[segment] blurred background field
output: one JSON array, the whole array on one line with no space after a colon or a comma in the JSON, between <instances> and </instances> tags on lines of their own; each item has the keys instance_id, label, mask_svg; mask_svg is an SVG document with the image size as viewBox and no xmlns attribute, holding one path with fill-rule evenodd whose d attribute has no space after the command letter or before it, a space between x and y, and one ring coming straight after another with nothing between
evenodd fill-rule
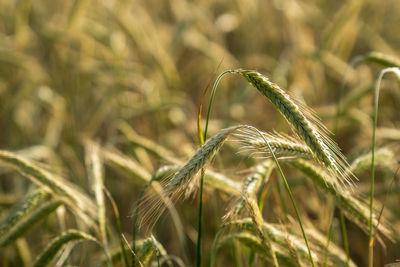
<instances>
[{"instance_id":1,"label":"blurred background field","mask_svg":"<svg viewBox=\"0 0 400 267\"><path fill-rule=\"evenodd\" d=\"M396 58L400 57L400 2L396 0L309 1L301 0L194 1L182 0L155 1L101 0L50 1L1 0L0 8L0 149L10 151L83 191L95 203L105 203L106 227L85 223L74 208L63 203L12 242L0 245L0 266L30 266L52 238L69 229L78 229L97 238L111 251L119 247L118 229L111 202L96 189L96 159L105 186L115 200L119 211L122 231L128 240L132 240L133 212L141 190L157 169L163 166L187 161L199 146L196 125L197 113L204 91L223 70L240 68L257 70L314 109L328 128L333 131L340 86L347 72L342 109L336 139L350 163L370 150L372 134L373 87L380 71L387 66L366 60L348 67L352 59L377 51ZM382 85L377 134L377 145L390 151L389 156L379 163L376 179L376 210L388 195L384 214L397 234L400 230L400 212L398 208L400 185L397 180L389 193L389 185L397 168L400 136L400 84L392 75L386 75ZM266 131L290 132L289 126L271 104L237 75L232 74L221 81L215 100L210 125L211 136L223 128L239 124L249 124ZM172 220L167 211L151 232L169 254L179 256L189 267L195 264L198 194L176 204L187 246L182 249ZM333 198L324 195L299 172L286 166L287 175L303 219L327 237ZM4 220L28 195L42 185L24 177L29 175L14 170L2 161L0 168L0 220ZM208 267L212 241L233 198L231 194L207 185L205 195L203 249L203 265ZM215 159L211 168L228 176L239 184L244 181L250 169L258 160L238 152L235 142L228 142ZM62 265L94 266L105 257L104 251L95 244L85 242L72 249L66 248L57 261ZM368 266L368 233L346 218L350 257L358 266ZM279 175L274 171L264 207L264 220L273 223L281 223L284 205L279 197ZM249 266L250 249L236 243L218 250L217 266ZM399 234L393 241L383 238L385 245L375 244L375 267L400 260ZM357 173L356 189L368 200L370 171L368 165ZM343 247L338 211L333 222L333 243ZM159 155L146 148L147 140L164 148ZM89 206L82 211L89 217L98 212ZM263 266L267 262L260 257L254 260L253 266ZM138 239L147 238L149 233L138 230ZM156 255L150 254L149 262L156 263ZM7 235L0 229L0 241ZM208 93L202 109L207 109ZM122 260L114 266L125 266ZM54 199L63 194L55 192Z\"/></svg>"}]
</instances>

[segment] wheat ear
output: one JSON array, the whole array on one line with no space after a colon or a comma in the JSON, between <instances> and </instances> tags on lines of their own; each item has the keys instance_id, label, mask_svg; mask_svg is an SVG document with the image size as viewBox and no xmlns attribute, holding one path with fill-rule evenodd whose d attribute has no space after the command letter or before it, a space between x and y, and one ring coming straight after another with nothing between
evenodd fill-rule
<instances>
[{"instance_id":1,"label":"wheat ear","mask_svg":"<svg viewBox=\"0 0 400 267\"><path fill-rule=\"evenodd\" d=\"M263 184L265 184L269 179L271 173L275 166L274 162L271 160L267 160L255 166L254 171L244 182L242 185L241 197L237 200L232 209L230 209L224 217L223 216L224 221L238 217L244 208L246 204L246 198L251 196L255 197Z\"/></svg>"},{"instance_id":2,"label":"wheat ear","mask_svg":"<svg viewBox=\"0 0 400 267\"><path fill-rule=\"evenodd\" d=\"M242 152L250 152L256 154L260 154L267 157L272 157L269 149L265 142L267 139L271 147L273 153L279 158L295 158L304 158L309 159L313 157L311 149L300 140L296 138L274 132L273 134L261 132L262 136L261 137L259 133L255 133L252 129L247 128L243 128L233 134L234 138L235 136L242 146L240 148Z\"/></svg>"},{"instance_id":3,"label":"wheat ear","mask_svg":"<svg viewBox=\"0 0 400 267\"><path fill-rule=\"evenodd\" d=\"M394 56L385 54L380 52L374 51L368 54L363 58L365 61L377 63L386 67L396 67L400 68L400 59Z\"/></svg>"},{"instance_id":4,"label":"wheat ear","mask_svg":"<svg viewBox=\"0 0 400 267\"><path fill-rule=\"evenodd\" d=\"M267 77L255 71L249 70L239 70L234 71L240 74L261 93L269 99L272 104L276 107L289 123L295 129L297 133L312 150L315 159L324 164L337 179L339 185L351 184L353 175L348 170L348 164L344 156L335 142L328 137L329 132L310 108L296 100L278 86L270 81Z\"/></svg>"},{"instance_id":5,"label":"wheat ear","mask_svg":"<svg viewBox=\"0 0 400 267\"><path fill-rule=\"evenodd\" d=\"M226 139L235 131L244 126L236 126L221 130L218 134L208 140L202 147L198 149L194 155L174 176L167 184L164 191L168 194L174 192L178 189L189 183L191 180L198 172L215 154L222 146Z\"/></svg>"}]
</instances>

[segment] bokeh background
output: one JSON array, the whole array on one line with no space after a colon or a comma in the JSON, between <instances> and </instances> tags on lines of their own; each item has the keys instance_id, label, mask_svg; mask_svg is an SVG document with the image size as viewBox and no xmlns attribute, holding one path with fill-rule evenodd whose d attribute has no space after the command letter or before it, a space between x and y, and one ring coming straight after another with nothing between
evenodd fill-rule
<instances>
[{"instance_id":1,"label":"bokeh background","mask_svg":"<svg viewBox=\"0 0 400 267\"><path fill-rule=\"evenodd\" d=\"M352 92L374 85L382 65L364 62L348 67L348 63L357 56L376 51L400 57L400 2L396 0L309 1L297 0L218 0L120 1L84 0L65 1L53 0L1 0L0 5L0 149L14 151L41 164L92 194L85 164L85 142L92 139L105 148L116 149L152 173L165 163L134 144L121 130L121 124L127 124L140 135L162 146L182 161L188 160L198 146L196 123L198 108L205 90L223 70L239 68L257 70L315 109L328 128L332 130L340 87L347 72L344 97L351 97ZM225 127L240 124L249 124L264 130L275 130L290 133L288 125L275 108L237 75L223 77L217 92L210 127L211 135ZM372 90L367 88L364 94L352 102L348 112L341 118L336 139L350 161L370 148L372 128ZM130 239L132 226L132 210L144 183L133 176L105 165L105 184L117 203L121 216L122 230ZM303 216L325 234L328 230L331 201L322 197L299 174L288 168L288 175ZM205 265L209 256L207 252L230 201L230 196L208 187L206 192L204 248ZM0 181L0 214L2 218L25 194L33 185L17 173L2 166ZM400 89L394 78L386 78L380 100L379 127L399 130ZM229 144L214 163L214 168L242 182L246 171L256 160L237 153L235 146ZM24 237L31 259L39 253L50 239L60 231L55 214ZM177 204L188 239L189 260L194 263L197 220L197 196ZM361 266L366 266L368 237L354 224L347 222L351 258ZM154 230L155 236L171 254L182 256L170 218L165 214ZM377 244L375 256L376 267L393 262L400 256L400 245L386 240L386 250ZM377 171L377 199L383 201L397 164L394 157L388 166ZM28 261L18 254L18 246L0 249L0 266L18 266ZM384 214L390 211L392 224L398 229L400 216L398 208L399 186L395 183L389 195ZM71 264L88 264L102 251L90 246L82 256L77 250L71 255ZM265 221L278 222L282 204L272 196L264 211ZM358 191L368 194L369 174L368 170L359 174ZM232 252L227 249L220 253L219 264L233 265ZM334 224L334 241L341 245L340 224ZM116 224L108 203L107 216L112 229ZM393 139L388 145L397 153L399 139ZM66 225L72 227L80 224L67 216ZM207 107L208 93L203 106Z\"/></svg>"}]
</instances>

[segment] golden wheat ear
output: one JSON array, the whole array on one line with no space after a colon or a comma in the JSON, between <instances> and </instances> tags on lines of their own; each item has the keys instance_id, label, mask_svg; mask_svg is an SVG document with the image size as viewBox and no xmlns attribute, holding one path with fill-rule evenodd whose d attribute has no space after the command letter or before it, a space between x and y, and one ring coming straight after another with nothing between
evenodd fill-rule
<instances>
[{"instance_id":1,"label":"golden wheat ear","mask_svg":"<svg viewBox=\"0 0 400 267\"><path fill-rule=\"evenodd\" d=\"M189 195L188 193L194 189L193 182L200 169L205 166L206 163L210 161L223 145L227 138L235 131L246 126L240 125L221 130L221 131L211 138L200 148L194 154L182 167L162 179L159 184L152 182L150 188L149 183L139 204L140 216L139 226L151 229L162 215L166 208L170 209L176 201Z\"/></svg>"},{"instance_id":2,"label":"golden wheat ear","mask_svg":"<svg viewBox=\"0 0 400 267\"><path fill-rule=\"evenodd\" d=\"M309 159L313 158L313 154L311 150L303 141L298 138L275 132L271 133L262 132L258 133L253 130L248 128L243 128L233 134L233 135L240 144L240 152L244 152L263 156L267 158L272 158L271 152L265 142L267 140L273 152L278 159L301 158Z\"/></svg>"},{"instance_id":3,"label":"golden wheat ear","mask_svg":"<svg viewBox=\"0 0 400 267\"><path fill-rule=\"evenodd\" d=\"M349 165L340 150L338 146L329 136L329 132L316 115L314 111L304 104L298 101L282 89L276 84L271 82L267 77L253 70L239 70L234 71L240 74L275 106L292 127L299 136L307 145L311 150L315 159L324 165L333 175L337 180L337 185L341 187L352 184L352 180L356 177L349 170Z\"/></svg>"},{"instance_id":4,"label":"golden wheat ear","mask_svg":"<svg viewBox=\"0 0 400 267\"><path fill-rule=\"evenodd\" d=\"M166 186L165 191L169 195L173 194L178 190L183 188L183 190L204 165L212 159L212 158L219 150L230 135L237 130L246 126L240 125L221 130L221 131L211 138L200 148L196 152L186 164L180 169Z\"/></svg>"}]
</instances>

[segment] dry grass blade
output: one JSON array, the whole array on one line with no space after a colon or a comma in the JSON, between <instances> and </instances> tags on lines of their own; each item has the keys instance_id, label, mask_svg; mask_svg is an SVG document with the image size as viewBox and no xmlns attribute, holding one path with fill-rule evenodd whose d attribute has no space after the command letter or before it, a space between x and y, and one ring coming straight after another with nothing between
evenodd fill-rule
<instances>
[{"instance_id":1,"label":"dry grass blade","mask_svg":"<svg viewBox=\"0 0 400 267\"><path fill-rule=\"evenodd\" d=\"M395 142L399 142L400 140L400 130L393 128L387 128L381 127L376 129L376 136L378 140L381 140Z\"/></svg>"},{"instance_id":2,"label":"dry grass blade","mask_svg":"<svg viewBox=\"0 0 400 267\"><path fill-rule=\"evenodd\" d=\"M330 243L329 247L328 256L329 262L327 262L327 266L343 266L347 265L347 256L345 252L345 251L333 243ZM326 238L328 238L314 228L312 224L308 224L310 225L307 225L306 231L309 237L310 237L310 241L321 251L320 255L324 254L322 252L326 246ZM356 265L351 259L348 263L348 267L355 267Z\"/></svg>"},{"instance_id":3,"label":"dry grass blade","mask_svg":"<svg viewBox=\"0 0 400 267\"><path fill-rule=\"evenodd\" d=\"M151 178L151 174L138 163L132 159L124 155L120 152L115 149L110 149L102 148L101 151L102 155L104 158L106 163L116 167L126 173L130 177L139 178L137 179L143 183L148 182Z\"/></svg>"},{"instance_id":4,"label":"dry grass blade","mask_svg":"<svg viewBox=\"0 0 400 267\"><path fill-rule=\"evenodd\" d=\"M100 156L100 150L99 145L94 143L88 142L86 145L86 165L88 172L89 178L91 182L95 195L97 206L98 214L97 218L99 222L102 243L106 251L108 251L108 244L106 228L106 212L104 198L103 190L104 184L104 174L102 158Z\"/></svg>"},{"instance_id":5,"label":"dry grass blade","mask_svg":"<svg viewBox=\"0 0 400 267\"><path fill-rule=\"evenodd\" d=\"M168 150L146 138L141 136L134 131L127 123L124 122L120 124L119 128L120 130L131 144L141 147L148 151L154 155L165 160L170 163L175 164L180 164L180 161L178 159L174 158L172 153Z\"/></svg>"},{"instance_id":6,"label":"dry grass blade","mask_svg":"<svg viewBox=\"0 0 400 267\"><path fill-rule=\"evenodd\" d=\"M28 195L10 214L0 222L0 238L6 233L13 227L22 219L28 215L32 211L35 209L45 201L49 199L49 193L44 190L36 190L36 191Z\"/></svg>"},{"instance_id":7,"label":"dry grass blade","mask_svg":"<svg viewBox=\"0 0 400 267\"><path fill-rule=\"evenodd\" d=\"M173 155L170 151L159 145L155 143L149 139L139 135L128 125L123 123L120 127L121 130L129 141L131 143L143 148L147 151L159 158L171 164L178 165L176 166L183 165L185 163L172 156ZM205 175L205 182L206 184L219 190L225 192L230 195L232 194L236 195L240 194L240 183L234 181L225 175L221 173L215 172L210 170L206 170ZM108 158L116 164L123 165L122 167L128 168L128 165L134 165L132 164L128 164L128 160L122 161L117 160L117 157L113 157L113 155L107 153ZM140 168L134 168L137 170L142 170L141 166L137 166ZM145 176L151 178L151 176L148 172ZM127 164L121 164L125 162Z\"/></svg>"},{"instance_id":8,"label":"dry grass blade","mask_svg":"<svg viewBox=\"0 0 400 267\"><path fill-rule=\"evenodd\" d=\"M262 243L265 249L270 254L274 266L279 266L274 249L271 243L270 237L266 234L265 233L263 227L264 220L257 204L254 198L247 197L245 198L247 210L249 211L250 216L252 219L256 232Z\"/></svg>"},{"instance_id":9,"label":"dry grass blade","mask_svg":"<svg viewBox=\"0 0 400 267\"><path fill-rule=\"evenodd\" d=\"M257 165L254 169L254 173L249 176L243 184L240 197L236 202L232 209L228 211L228 212L224 217L224 221L238 217L244 208L246 204L246 198L252 196L256 196L262 184L266 184L272 171L275 166L274 162L271 160L267 160Z\"/></svg>"},{"instance_id":10,"label":"dry grass blade","mask_svg":"<svg viewBox=\"0 0 400 267\"><path fill-rule=\"evenodd\" d=\"M41 267L48 266L58 253L63 246L69 242L75 241L93 241L97 243L98 243L97 239L85 233L79 231L73 230L69 230L69 231L64 233L57 237L53 240L52 241L45 250L36 260L33 265L33 267Z\"/></svg>"},{"instance_id":11,"label":"dry grass blade","mask_svg":"<svg viewBox=\"0 0 400 267\"><path fill-rule=\"evenodd\" d=\"M385 167L391 169L395 166L396 166L396 162L394 152L387 148L381 148L375 151L375 157L374 162L375 160L375 166ZM350 168L351 169L353 173L359 173L369 168L370 168L372 160L372 154L373 153L369 152L367 153L362 155L358 157L351 163Z\"/></svg>"},{"instance_id":12,"label":"dry grass blade","mask_svg":"<svg viewBox=\"0 0 400 267\"><path fill-rule=\"evenodd\" d=\"M374 230L373 237L370 241L370 246L373 246L374 241L376 238L378 232L378 228L382 218L383 211L387 202L387 198L393 186L396 177L400 168L400 165L396 170L391 181L386 195L381 207L377 221L377 223L375 226Z\"/></svg>"},{"instance_id":13,"label":"dry grass blade","mask_svg":"<svg viewBox=\"0 0 400 267\"><path fill-rule=\"evenodd\" d=\"M285 257L287 262L289 259L292 264L291 266L296 266L299 264L294 260L298 257L297 261L299 261L303 267L309 265L307 248L302 240L297 235L286 231L286 226L277 225L264 222L263 225L263 231L270 236L273 245L276 250L280 265ZM311 237L310 241L313 248L313 258L318 263L320 259L319 255L322 255L326 241L324 237L313 228L307 227L306 231ZM243 218L245 219L235 220L227 223L222 227L229 228L233 227L240 229L241 233L246 233L246 231L256 232L255 226L250 218ZM345 266L346 258L344 251L335 245L333 243L329 253L329 257L333 264L327 266ZM350 266L355 266L355 264L350 260ZM296 257L293 257L293 253L296 253ZM263 245L258 241L260 247Z\"/></svg>"},{"instance_id":14,"label":"dry grass blade","mask_svg":"<svg viewBox=\"0 0 400 267\"><path fill-rule=\"evenodd\" d=\"M380 52L374 51L375 52L371 52L364 57L364 60L371 62L377 63L386 67L396 67L400 68L400 59L394 56L388 55Z\"/></svg>"},{"instance_id":15,"label":"dry grass blade","mask_svg":"<svg viewBox=\"0 0 400 267\"><path fill-rule=\"evenodd\" d=\"M290 164L297 168L313 181L319 188L335 197L339 206L344 212L347 218L355 223L362 229L366 232L368 230L369 220L369 209L368 205L363 202L356 196L354 192L338 190L334 187L333 179L330 175L320 168L307 161L299 159L299 160L290 161ZM395 238L393 231L388 226L387 221L381 226L380 231L383 235L392 240ZM377 222L377 218L374 214L373 222L374 220L374 226Z\"/></svg>"},{"instance_id":16,"label":"dry grass blade","mask_svg":"<svg viewBox=\"0 0 400 267\"><path fill-rule=\"evenodd\" d=\"M337 180L337 185L339 186L347 184L351 184L351 180L353 176L348 170L348 165L344 156L335 142L329 138L327 129L322 124L311 109L294 99L277 85L269 81L268 78L257 72L249 70L237 70L236 72L240 74L244 77L258 90L269 99L272 104L276 107L289 123L295 129L297 134L300 136L313 152L314 158L326 166Z\"/></svg>"},{"instance_id":17,"label":"dry grass blade","mask_svg":"<svg viewBox=\"0 0 400 267\"><path fill-rule=\"evenodd\" d=\"M67 181L61 177L51 173L39 167L33 163L11 152L0 150L0 160L10 165L16 169L22 174L33 182L46 189L55 195L67 204L88 224L92 224L95 216L95 205L89 197L88 197L74 185Z\"/></svg>"},{"instance_id":18,"label":"dry grass blade","mask_svg":"<svg viewBox=\"0 0 400 267\"><path fill-rule=\"evenodd\" d=\"M241 232L237 233L226 235L219 241L218 245L217 250L226 245L231 244L233 240L237 240L241 243L255 252L265 260L271 262L271 258L269 254L265 250L264 246L260 240L257 236L248 232ZM283 250L280 246L275 246L274 249L276 251L278 259L280 266L294 266L295 262L291 258L287 251Z\"/></svg>"},{"instance_id":19,"label":"dry grass blade","mask_svg":"<svg viewBox=\"0 0 400 267\"><path fill-rule=\"evenodd\" d=\"M62 203L62 202L55 200L45 204L25 218L17 223L13 228L8 231L6 235L1 238L0 243L0 248L8 245L24 235L31 229L41 220L42 220L57 209Z\"/></svg>"}]
</instances>

